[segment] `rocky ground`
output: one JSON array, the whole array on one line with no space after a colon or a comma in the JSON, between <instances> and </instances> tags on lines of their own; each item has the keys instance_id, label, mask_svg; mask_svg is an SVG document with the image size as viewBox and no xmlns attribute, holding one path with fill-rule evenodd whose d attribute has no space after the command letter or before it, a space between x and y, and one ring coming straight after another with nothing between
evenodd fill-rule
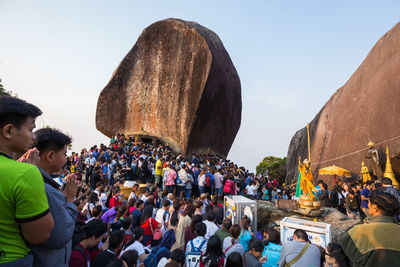
<instances>
[{"instance_id":1,"label":"rocky ground","mask_svg":"<svg viewBox=\"0 0 400 267\"><path fill-rule=\"evenodd\" d=\"M352 227L357 224L362 223L358 220L352 219L346 215L333 208L322 208L323 212L321 217L310 217L302 216L290 210L276 208L271 202L267 201L257 201L258 205L257 210L257 218L258 222L257 229L261 229L263 227L268 225L273 226L279 228L281 220L286 217L291 217L304 219L309 220L315 220L328 223L331 225L331 233L333 242L338 242L338 240L342 234L349 230Z\"/></svg>"}]
</instances>

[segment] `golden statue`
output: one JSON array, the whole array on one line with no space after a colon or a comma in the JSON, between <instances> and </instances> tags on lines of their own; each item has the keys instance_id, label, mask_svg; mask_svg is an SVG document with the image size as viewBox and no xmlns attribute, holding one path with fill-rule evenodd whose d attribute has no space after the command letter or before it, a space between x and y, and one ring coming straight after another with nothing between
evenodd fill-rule
<instances>
[{"instance_id":1,"label":"golden statue","mask_svg":"<svg viewBox=\"0 0 400 267\"><path fill-rule=\"evenodd\" d=\"M368 155L365 157L371 159L371 163L373 174L379 179L381 179L383 176L383 172L380 166L379 161L379 156L378 152L374 147L375 144L371 141L368 144L369 148Z\"/></svg>"},{"instance_id":2,"label":"golden statue","mask_svg":"<svg viewBox=\"0 0 400 267\"><path fill-rule=\"evenodd\" d=\"M309 161L310 160L305 159L302 164L301 159L301 157L299 157L299 172L301 173L300 188L302 190L303 194L312 196L313 194L312 190L313 191L317 191L314 185L313 184L313 176L311 170L311 165Z\"/></svg>"},{"instance_id":3,"label":"golden statue","mask_svg":"<svg viewBox=\"0 0 400 267\"><path fill-rule=\"evenodd\" d=\"M371 179L368 168L366 166L364 162L363 160L361 164L362 165L361 168L361 173L360 171L362 183L364 184L367 182L365 181L371 180Z\"/></svg>"},{"instance_id":4,"label":"golden statue","mask_svg":"<svg viewBox=\"0 0 400 267\"><path fill-rule=\"evenodd\" d=\"M399 184L396 179L395 176L394 172L393 172L390 160L390 158L388 146L386 146L386 150L387 160L385 170L384 177L390 178L392 181L392 185L396 187L400 185Z\"/></svg>"}]
</instances>

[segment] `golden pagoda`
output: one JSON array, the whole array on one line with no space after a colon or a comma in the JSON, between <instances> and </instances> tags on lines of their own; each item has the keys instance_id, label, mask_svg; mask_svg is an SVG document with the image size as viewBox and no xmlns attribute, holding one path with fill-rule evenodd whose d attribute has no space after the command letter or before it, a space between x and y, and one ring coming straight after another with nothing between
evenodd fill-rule
<instances>
[{"instance_id":1,"label":"golden pagoda","mask_svg":"<svg viewBox=\"0 0 400 267\"><path fill-rule=\"evenodd\" d=\"M392 185L396 187L400 186L395 177L394 171L393 173L392 167L390 162L390 158L388 146L386 146L386 150L387 160L384 175L384 177L390 178L392 181Z\"/></svg>"}]
</instances>

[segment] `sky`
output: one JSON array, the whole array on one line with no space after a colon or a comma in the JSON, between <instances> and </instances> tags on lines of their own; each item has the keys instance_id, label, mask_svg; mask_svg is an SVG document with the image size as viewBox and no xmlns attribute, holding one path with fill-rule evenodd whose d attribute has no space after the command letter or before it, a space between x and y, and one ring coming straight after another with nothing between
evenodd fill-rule
<instances>
[{"instance_id":1,"label":"sky","mask_svg":"<svg viewBox=\"0 0 400 267\"><path fill-rule=\"evenodd\" d=\"M109 139L95 128L95 114L98 95L108 82L119 63L133 46L144 28L157 21L172 18L194 21L212 30L220 37L236 68L241 81L242 93L242 117L241 126L228 156L232 161L253 171L263 158L270 155L281 157L286 156L290 141L295 132L310 122L336 90L343 86L360 64L377 41L400 20L400 1L265 1L207 1L169 1L165 0L153 1L78 1L74 0L28 1L0 0L0 78L5 88L14 92L21 98L40 107L44 114L37 119L37 127L52 126L73 136L73 152L95 144L108 143Z\"/></svg>"}]
</instances>

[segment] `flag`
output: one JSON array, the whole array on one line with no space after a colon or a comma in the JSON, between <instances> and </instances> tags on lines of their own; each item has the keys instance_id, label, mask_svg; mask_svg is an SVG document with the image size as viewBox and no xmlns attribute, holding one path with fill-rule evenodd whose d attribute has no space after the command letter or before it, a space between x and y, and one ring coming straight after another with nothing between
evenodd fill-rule
<instances>
[{"instance_id":1,"label":"flag","mask_svg":"<svg viewBox=\"0 0 400 267\"><path fill-rule=\"evenodd\" d=\"M298 199L302 194L302 190L300 188L301 174L299 171L299 173L296 189L296 193L295 195Z\"/></svg>"}]
</instances>

